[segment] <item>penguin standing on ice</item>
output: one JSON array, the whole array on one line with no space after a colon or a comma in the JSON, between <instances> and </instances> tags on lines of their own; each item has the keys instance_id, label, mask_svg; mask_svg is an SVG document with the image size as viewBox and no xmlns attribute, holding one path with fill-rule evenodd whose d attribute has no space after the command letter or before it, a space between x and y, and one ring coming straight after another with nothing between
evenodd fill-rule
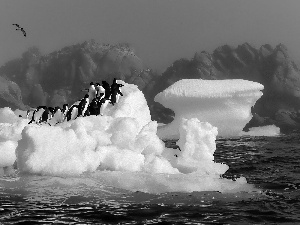
<instances>
[{"instance_id":1,"label":"penguin standing on ice","mask_svg":"<svg viewBox=\"0 0 300 225\"><path fill-rule=\"evenodd\" d=\"M68 109L68 104L64 104L62 109L63 117L62 123L64 120L65 122L66 116L66 115L68 111L69 107Z\"/></svg>"},{"instance_id":2,"label":"penguin standing on ice","mask_svg":"<svg viewBox=\"0 0 300 225\"><path fill-rule=\"evenodd\" d=\"M47 107L45 106L38 106L34 111L32 117L32 118L28 124L32 124L30 123L35 122L38 123L39 122L41 117L43 113Z\"/></svg>"},{"instance_id":3,"label":"penguin standing on ice","mask_svg":"<svg viewBox=\"0 0 300 225\"><path fill-rule=\"evenodd\" d=\"M54 108L50 107L46 107L46 108L43 113L41 117L39 122L41 123L45 122L43 123L48 123L50 126L49 121L52 117L53 116Z\"/></svg>"},{"instance_id":4,"label":"penguin standing on ice","mask_svg":"<svg viewBox=\"0 0 300 225\"><path fill-rule=\"evenodd\" d=\"M30 110L27 110L26 117L26 119L29 119Z\"/></svg>"},{"instance_id":5,"label":"penguin standing on ice","mask_svg":"<svg viewBox=\"0 0 300 225\"><path fill-rule=\"evenodd\" d=\"M110 86L106 81L102 81L102 86L105 90L104 98L109 99L111 94Z\"/></svg>"},{"instance_id":6,"label":"penguin standing on ice","mask_svg":"<svg viewBox=\"0 0 300 225\"><path fill-rule=\"evenodd\" d=\"M89 105L88 110L90 115L99 115L100 113L99 109L100 110L98 102L98 99L96 98L95 97Z\"/></svg>"},{"instance_id":7,"label":"penguin standing on ice","mask_svg":"<svg viewBox=\"0 0 300 225\"><path fill-rule=\"evenodd\" d=\"M82 98L78 106L78 117L81 116L85 116L86 113L90 102L89 97L89 96L87 93L83 99Z\"/></svg>"},{"instance_id":8,"label":"penguin standing on ice","mask_svg":"<svg viewBox=\"0 0 300 225\"><path fill-rule=\"evenodd\" d=\"M66 120L68 121L76 119L78 115L78 105L72 105L69 109L66 114Z\"/></svg>"},{"instance_id":9,"label":"penguin standing on ice","mask_svg":"<svg viewBox=\"0 0 300 225\"><path fill-rule=\"evenodd\" d=\"M123 95L121 92L121 88L125 85L121 84L118 84L117 82L118 87L118 91L116 92L118 92L116 96L116 103L118 103L120 96L124 96Z\"/></svg>"},{"instance_id":10,"label":"penguin standing on ice","mask_svg":"<svg viewBox=\"0 0 300 225\"><path fill-rule=\"evenodd\" d=\"M123 95L120 90L120 87L125 86L122 84L118 84L116 80L116 78L113 79L113 84L111 86L111 104L114 105L116 103L118 103L119 97L119 95L123 96Z\"/></svg>"},{"instance_id":11,"label":"penguin standing on ice","mask_svg":"<svg viewBox=\"0 0 300 225\"><path fill-rule=\"evenodd\" d=\"M96 98L96 94L97 90L96 92L96 87L94 83L92 82L91 81L90 86L88 89L83 89L86 91L88 91L89 99L90 103L92 100L92 99Z\"/></svg>"},{"instance_id":12,"label":"penguin standing on ice","mask_svg":"<svg viewBox=\"0 0 300 225\"><path fill-rule=\"evenodd\" d=\"M104 98L101 99L99 103L100 107L100 115L103 116L104 114L104 112L107 106L110 101L110 100L104 97Z\"/></svg>"},{"instance_id":13,"label":"penguin standing on ice","mask_svg":"<svg viewBox=\"0 0 300 225\"><path fill-rule=\"evenodd\" d=\"M101 94L104 98L105 90L99 83L98 83L96 83L96 98L102 99L101 98Z\"/></svg>"},{"instance_id":14,"label":"penguin standing on ice","mask_svg":"<svg viewBox=\"0 0 300 225\"><path fill-rule=\"evenodd\" d=\"M55 107L53 115L53 119L55 120L55 124L57 124L63 122L64 116L63 117L63 112L61 108L57 106L58 107Z\"/></svg>"}]
</instances>

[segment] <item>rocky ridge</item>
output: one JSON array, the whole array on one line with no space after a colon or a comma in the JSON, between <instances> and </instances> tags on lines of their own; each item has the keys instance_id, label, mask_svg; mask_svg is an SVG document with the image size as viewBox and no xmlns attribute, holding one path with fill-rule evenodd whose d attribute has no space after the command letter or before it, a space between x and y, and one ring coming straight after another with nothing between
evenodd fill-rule
<instances>
[{"instance_id":1,"label":"rocky ridge","mask_svg":"<svg viewBox=\"0 0 300 225\"><path fill-rule=\"evenodd\" d=\"M58 51L53 52L47 55L42 55L37 47L33 47L23 53L22 58L14 60L8 62L0 68L0 75L5 77L18 84L21 89L24 103L33 107L40 105L61 105L62 101L70 103L82 97L82 89L86 88L91 81L100 82L104 80L111 82L114 77L121 79L129 83L133 83L139 86L142 91L152 79L153 71L144 67L142 61L134 52L134 50L127 44L110 45L108 44L98 44L93 40L82 43L65 47Z\"/></svg>"},{"instance_id":2,"label":"rocky ridge","mask_svg":"<svg viewBox=\"0 0 300 225\"><path fill-rule=\"evenodd\" d=\"M243 79L258 82L264 85L264 89L262 98L258 100L252 111L255 116L246 127L246 131L251 126L257 126L273 124L280 127L283 133L293 129L300 129L300 68L289 55L286 46L279 44L274 48L270 45L266 44L257 49L249 44L245 43L236 47L237 48L227 45L221 46L214 50L212 54L204 51L195 53L193 59L180 59L174 62L161 76L153 88L150 99L163 90L180 79L208 79L212 80L227 79ZM168 123L173 120L173 115L171 111L164 109L159 103L151 102L152 106L153 118L164 123Z\"/></svg>"},{"instance_id":3,"label":"rocky ridge","mask_svg":"<svg viewBox=\"0 0 300 225\"><path fill-rule=\"evenodd\" d=\"M273 124L280 127L283 133L294 129L300 129L300 76L299 65L289 56L287 48L282 44L273 47L268 44L256 48L247 43L235 47L227 45L220 46L211 53L204 51L196 52L191 59L178 59L160 75L148 68L144 68L142 60L135 54L133 49L127 44L112 45L95 43L94 39L83 43L65 47L58 51L43 56L35 46L22 54L22 58L9 61L0 68L0 75L3 80L0 86L0 107L9 106L13 108L25 108L29 106L45 105L52 106L61 105L66 102L71 103L82 97L81 89L86 88L90 81L100 82L104 80L111 82L114 77L121 79L128 83L136 84L144 93L151 111L152 119L162 123L170 123L173 119L174 113L154 101L154 96L180 79L209 79L213 80L224 79L243 79L258 82L264 85L264 95L257 102L252 110L253 118L245 128Z\"/></svg>"}]
</instances>

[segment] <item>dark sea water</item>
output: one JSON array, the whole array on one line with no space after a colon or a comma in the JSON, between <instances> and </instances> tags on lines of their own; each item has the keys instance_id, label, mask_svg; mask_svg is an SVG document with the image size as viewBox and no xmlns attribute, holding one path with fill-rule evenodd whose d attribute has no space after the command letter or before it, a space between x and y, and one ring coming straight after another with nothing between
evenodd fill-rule
<instances>
[{"instance_id":1,"label":"dark sea water","mask_svg":"<svg viewBox=\"0 0 300 225\"><path fill-rule=\"evenodd\" d=\"M140 192L134 192L107 186L92 179L82 177L72 178L60 178L60 183L66 181L66 185L53 185L56 178L33 175L25 175L13 177L5 177L0 180L0 224L7 224L143 224L287 224L300 224L300 132L276 137L242 137L217 140L217 149L215 153L215 162L225 162L230 168L223 176L232 180L240 176L246 177L248 183L254 184L256 188L262 189L262 193L254 195L244 193L226 194L215 192L172 193L152 194ZM169 147L175 143L171 141L165 144Z\"/></svg>"}]
</instances>

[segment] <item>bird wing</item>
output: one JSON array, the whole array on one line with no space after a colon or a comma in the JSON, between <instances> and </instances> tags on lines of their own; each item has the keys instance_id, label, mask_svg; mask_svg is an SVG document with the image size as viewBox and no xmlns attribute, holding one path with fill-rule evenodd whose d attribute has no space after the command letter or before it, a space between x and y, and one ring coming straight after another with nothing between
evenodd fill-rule
<instances>
[{"instance_id":1,"label":"bird wing","mask_svg":"<svg viewBox=\"0 0 300 225\"><path fill-rule=\"evenodd\" d=\"M14 25L20 28L21 27L17 24L11 24Z\"/></svg>"},{"instance_id":2,"label":"bird wing","mask_svg":"<svg viewBox=\"0 0 300 225\"><path fill-rule=\"evenodd\" d=\"M26 33L22 28L23 35L26 37Z\"/></svg>"}]
</instances>

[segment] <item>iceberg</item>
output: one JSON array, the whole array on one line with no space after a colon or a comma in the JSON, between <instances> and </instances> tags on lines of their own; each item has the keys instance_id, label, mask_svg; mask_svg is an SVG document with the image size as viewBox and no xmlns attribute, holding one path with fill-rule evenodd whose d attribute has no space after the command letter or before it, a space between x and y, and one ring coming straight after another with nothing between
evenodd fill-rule
<instances>
[{"instance_id":1,"label":"iceberg","mask_svg":"<svg viewBox=\"0 0 300 225\"><path fill-rule=\"evenodd\" d=\"M47 124L28 124L29 120L16 116L23 112L18 111L12 112L8 107L0 112L0 127L4 127L0 131L0 147L1 151L0 166L4 168L4 172L15 163L19 172L18 176L33 175L44 175L54 177L87 177L98 180L112 186L134 191L140 191L156 193L167 192L217 191L224 192L255 191L253 185L247 183L246 179L242 177L234 181L220 177L228 168L227 164L215 163L213 155L216 149L216 137L219 129L206 121L195 118L182 118L179 125L179 139L178 144L181 149L166 148L164 143L157 134L158 125L156 121L152 121L149 109L143 93L134 85L123 82L122 96L117 104L107 106L103 116L92 116L80 117L71 121L67 121L51 126Z\"/></svg>"},{"instance_id":2,"label":"iceberg","mask_svg":"<svg viewBox=\"0 0 300 225\"><path fill-rule=\"evenodd\" d=\"M198 118L201 121L208 122L212 125L218 128L218 135L225 137L239 135L242 130L252 117L251 108L262 95L263 85L255 82L240 79L226 80L212 80L190 79L183 79L178 81L163 91L157 94L154 100L167 108L169 108L175 112L175 118L171 123L164 126L160 126L158 130L158 136L162 139L179 139L179 127L182 119Z\"/></svg>"}]
</instances>

